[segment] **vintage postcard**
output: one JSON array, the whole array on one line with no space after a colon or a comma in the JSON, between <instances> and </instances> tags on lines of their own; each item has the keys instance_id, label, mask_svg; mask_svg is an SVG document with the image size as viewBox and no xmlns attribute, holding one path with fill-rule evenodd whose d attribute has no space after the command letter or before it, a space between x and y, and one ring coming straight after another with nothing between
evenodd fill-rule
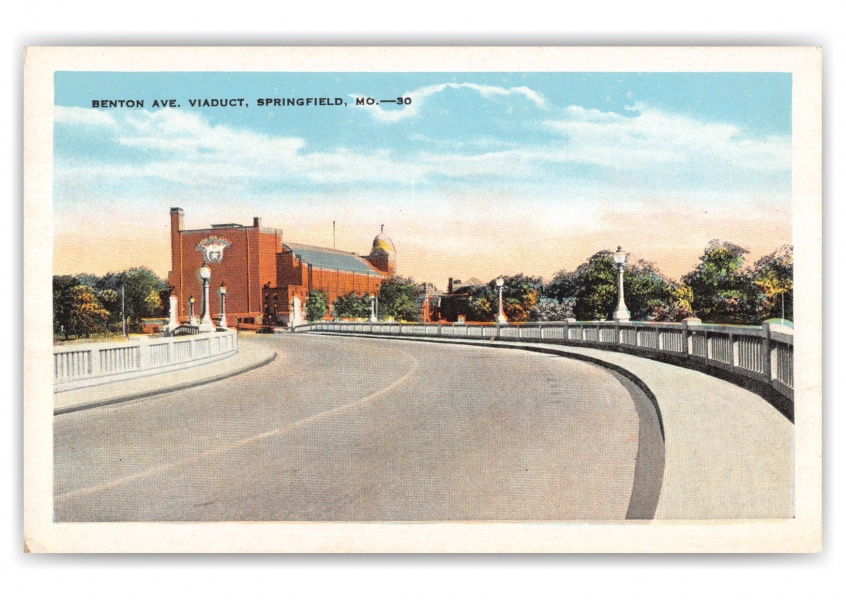
<instances>
[{"instance_id":1,"label":"vintage postcard","mask_svg":"<svg viewBox=\"0 0 846 600\"><path fill-rule=\"evenodd\" d=\"M821 548L821 53L812 48L64 48L28 48L25 63L25 544L33 552L818 552Z\"/></svg>"}]
</instances>

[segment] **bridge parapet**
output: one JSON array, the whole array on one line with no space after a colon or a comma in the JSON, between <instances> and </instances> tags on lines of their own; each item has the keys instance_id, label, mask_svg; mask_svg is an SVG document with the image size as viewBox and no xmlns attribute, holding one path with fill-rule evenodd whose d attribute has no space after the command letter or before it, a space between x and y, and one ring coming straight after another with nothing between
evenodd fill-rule
<instances>
[{"instance_id":1,"label":"bridge parapet","mask_svg":"<svg viewBox=\"0 0 846 600\"><path fill-rule=\"evenodd\" d=\"M518 325L470 324L321 322L295 327L296 332L326 332L429 337L452 339L470 339L559 344L600 348L640 355L689 367L703 367L764 384L792 402L793 398L793 334L790 328L765 323L760 326L729 326L687 322L677 323L597 321L530 322Z\"/></svg>"},{"instance_id":2,"label":"bridge parapet","mask_svg":"<svg viewBox=\"0 0 846 600\"><path fill-rule=\"evenodd\" d=\"M144 337L118 343L109 342L76 344L54 347L54 392L61 392L148 375L153 375L200 365L226 358L238 353L238 339L236 331L231 330L176 337Z\"/></svg>"}]
</instances>

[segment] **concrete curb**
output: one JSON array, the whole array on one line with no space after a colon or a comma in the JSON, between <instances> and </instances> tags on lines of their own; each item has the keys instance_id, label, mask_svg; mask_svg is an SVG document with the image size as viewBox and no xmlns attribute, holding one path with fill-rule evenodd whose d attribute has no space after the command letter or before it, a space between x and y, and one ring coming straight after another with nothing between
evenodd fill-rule
<instances>
[{"instance_id":1,"label":"concrete curb","mask_svg":"<svg viewBox=\"0 0 846 600\"><path fill-rule=\"evenodd\" d=\"M235 371L181 384L168 387L145 391L88 403L64 407L54 410L54 416L127 402L157 395L179 391L212 383L251 371L270 364L278 357L278 353L274 351L272 355L256 363L241 368Z\"/></svg>"}]
</instances>

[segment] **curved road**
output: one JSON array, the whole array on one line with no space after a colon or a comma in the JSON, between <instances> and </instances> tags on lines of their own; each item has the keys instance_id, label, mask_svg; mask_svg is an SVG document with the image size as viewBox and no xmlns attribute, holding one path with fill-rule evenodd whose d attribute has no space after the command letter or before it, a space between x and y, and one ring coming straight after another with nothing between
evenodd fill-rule
<instances>
[{"instance_id":1,"label":"curved road","mask_svg":"<svg viewBox=\"0 0 846 600\"><path fill-rule=\"evenodd\" d=\"M263 368L212 384L117 405L66 414L54 418L56 521L258 521L620 520L626 518L635 484L643 410L625 385L609 372L580 361L519 351L388 340L303 335L276 335L251 338L276 347L280 358ZM651 487L661 486L658 464Z\"/></svg>"}]
</instances>

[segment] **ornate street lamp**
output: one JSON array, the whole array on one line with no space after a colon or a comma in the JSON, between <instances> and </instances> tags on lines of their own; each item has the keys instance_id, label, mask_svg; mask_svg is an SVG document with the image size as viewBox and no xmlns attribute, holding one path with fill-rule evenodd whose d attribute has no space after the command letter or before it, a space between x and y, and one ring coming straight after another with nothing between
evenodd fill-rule
<instances>
[{"instance_id":1,"label":"ornate street lamp","mask_svg":"<svg viewBox=\"0 0 846 600\"><path fill-rule=\"evenodd\" d=\"M195 296L191 295L188 300L189 304L189 326L197 326L198 324L196 317L195 318L194 308L196 301Z\"/></svg>"},{"instance_id":2,"label":"ornate street lamp","mask_svg":"<svg viewBox=\"0 0 846 600\"><path fill-rule=\"evenodd\" d=\"M619 246L613 257L615 265L618 271L618 301L616 309L613 313L613 320L626 322L630 321L630 313L626 306L624 299L624 272L627 265L626 253L622 251L621 246Z\"/></svg>"},{"instance_id":3,"label":"ornate street lamp","mask_svg":"<svg viewBox=\"0 0 846 600\"><path fill-rule=\"evenodd\" d=\"M495 281L498 291L498 314L496 318L496 324L503 324L507 323L507 319L504 313L503 308L503 294L504 280L501 276Z\"/></svg>"},{"instance_id":4,"label":"ornate street lamp","mask_svg":"<svg viewBox=\"0 0 846 600\"><path fill-rule=\"evenodd\" d=\"M220 305L221 309L219 322L218 327L222 329L227 329L227 324L225 312L225 302L227 290L224 282L222 282L218 290L220 298Z\"/></svg>"},{"instance_id":5,"label":"ornate street lamp","mask_svg":"<svg viewBox=\"0 0 846 600\"><path fill-rule=\"evenodd\" d=\"M211 273L210 267L204 262L199 271L199 274L202 281L203 289L203 297L202 310L199 327L199 332L211 332L216 329L210 317L209 296L209 292Z\"/></svg>"}]
</instances>

